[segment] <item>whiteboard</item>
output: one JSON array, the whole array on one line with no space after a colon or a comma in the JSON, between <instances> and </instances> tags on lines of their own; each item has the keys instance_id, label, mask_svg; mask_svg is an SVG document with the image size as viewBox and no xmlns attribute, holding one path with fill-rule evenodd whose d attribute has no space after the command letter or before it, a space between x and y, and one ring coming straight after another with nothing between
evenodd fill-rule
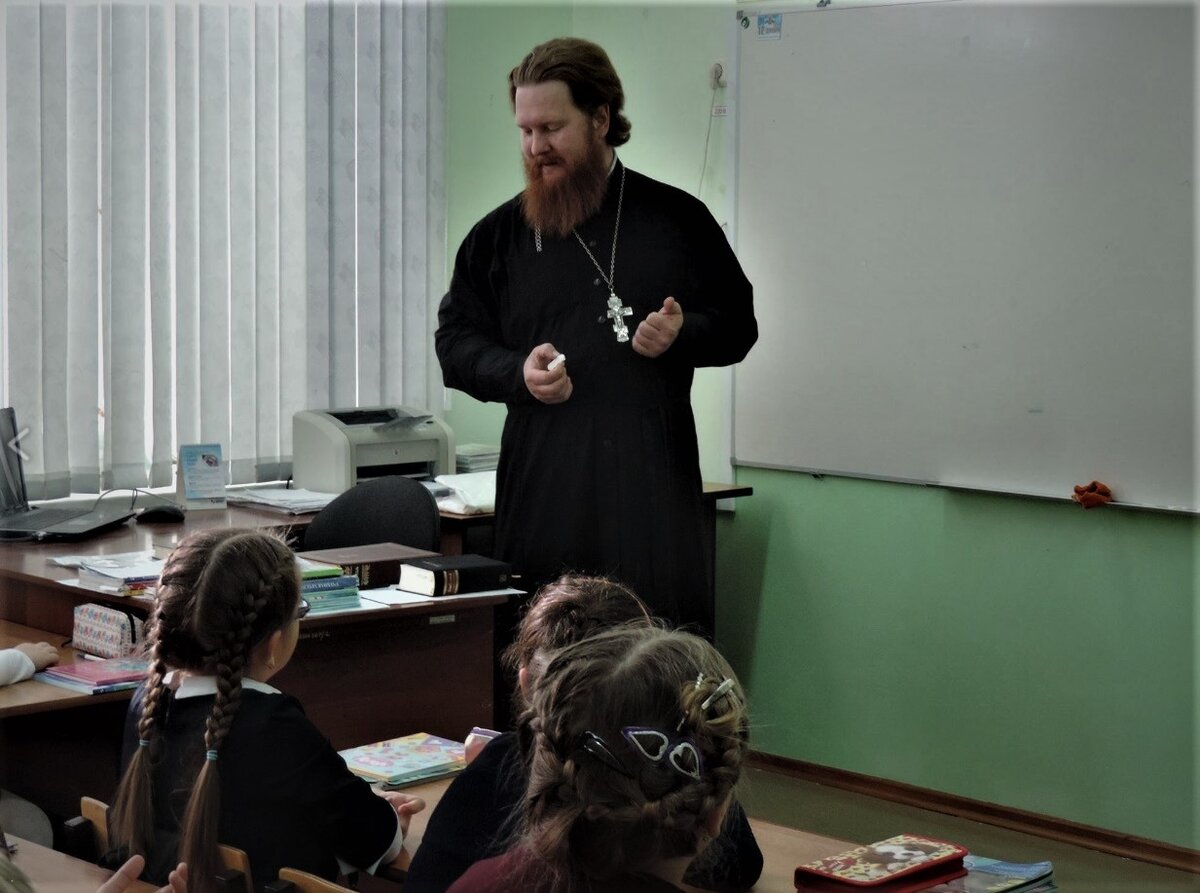
<instances>
[{"instance_id":1,"label":"whiteboard","mask_svg":"<svg viewBox=\"0 0 1200 893\"><path fill-rule=\"evenodd\" d=\"M1192 6L1001 6L951 2L779 12L759 30L759 10L748 9L736 30L736 230L738 254L754 287L761 339L734 374L734 463L1059 497L1096 478L1111 485L1118 502L1195 511L1196 418L1194 276L1194 22Z\"/></svg>"}]
</instances>

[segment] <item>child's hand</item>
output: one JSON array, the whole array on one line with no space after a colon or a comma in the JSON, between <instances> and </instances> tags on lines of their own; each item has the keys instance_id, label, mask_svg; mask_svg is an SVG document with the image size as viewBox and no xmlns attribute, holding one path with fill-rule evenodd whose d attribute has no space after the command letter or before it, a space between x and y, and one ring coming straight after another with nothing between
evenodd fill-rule
<instances>
[{"instance_id":1,"label":"child's hand","mask_svg":"<svg viewBox=\"0 0 1200 893\"><path fill-rule=\"evenodd\" d=\"M53 664L57 663L59 656L57 648L46 642L24 643L16 645L15 648L28 656L35 666L35 670L40 671Z\"/></svg>"},{"instance_id":2,"label":"child's hand","mask_svg":"<svg viewBox=\"0 0 1200 893\"><path fill-rule=\"evenodd\" d=\"M464 741L466 764L470 764L499 733L492 730L475 727Z\"/></svg>"},{"instance_id":3,"label":"child's hand","mask_svg":"<svg viewBox=\"0 0 1200 893\"><path fill-rule=\"evenodd\" d=\"M425 809L425 801L418 797L398 791L388 791L376 789L376 793L387 801L393 808L399 817L402 830L407 834L411 816Z\"/></svg>"},{"instance_id":4,"label":"child's hand","mask_svg":"<svg viewBox=\"0 0 1200 893\"><path fill-rule=\"evenodd\" d=\"M123 893L138 882L141 873L145 866L144 856L134 854L128 859L108 880L97 889L96 893ZM185 863L180 863L175 870L170 872L168 885L158 889L155 893L187 893L187 873Z\"/></svg>"}]
</instances>

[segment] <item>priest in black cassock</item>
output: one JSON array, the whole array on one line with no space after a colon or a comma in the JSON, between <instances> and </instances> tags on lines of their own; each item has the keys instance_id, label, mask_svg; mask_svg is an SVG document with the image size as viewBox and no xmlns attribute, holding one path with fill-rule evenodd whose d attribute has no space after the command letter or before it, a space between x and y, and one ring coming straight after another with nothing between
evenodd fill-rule
<instances>
[{"instance_id":1,"label":"priest in black cassock","mask_svg":"<svg viewBox=\"0 0 1200 893\"><path fill-rule=\"evenodd\" d=\"M604 49L586 40L563 38L536 46L510 74L510 95L520 136L527 188L476 223L458 251L450 288L440 306L436 348L446 384L483 401L502 401L508 406L497 478L496 553L522 575L522 588L532 589L568 570L609 575L630 585L661 616L711 632L713 619L704 608L710 580L703 529L698 448L689 395L695 367L729 365L743 359L758 337L750 285L718 225L701 200L625 167L613 150L630 138L621 83Z\"/></svg>"}]
</instances>

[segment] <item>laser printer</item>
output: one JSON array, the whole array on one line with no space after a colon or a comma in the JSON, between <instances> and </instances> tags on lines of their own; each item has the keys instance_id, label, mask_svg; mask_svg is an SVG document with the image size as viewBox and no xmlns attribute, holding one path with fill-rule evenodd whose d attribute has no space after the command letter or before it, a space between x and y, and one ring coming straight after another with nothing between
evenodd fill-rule
<instances>
[{"instance_id":1,"label":"laser printer","mask_svg":"<svg viewBox=\"0 0 1200 893\"><path fill-rule=\"evenodd\" d=\"M293 415L293 477L295 486L319 492L341 493L363 480L389 475L402 475L423 479L455 472L454 434L445 423L426 412L402 405L301 411Z\"/></svg>"}]
</instances>

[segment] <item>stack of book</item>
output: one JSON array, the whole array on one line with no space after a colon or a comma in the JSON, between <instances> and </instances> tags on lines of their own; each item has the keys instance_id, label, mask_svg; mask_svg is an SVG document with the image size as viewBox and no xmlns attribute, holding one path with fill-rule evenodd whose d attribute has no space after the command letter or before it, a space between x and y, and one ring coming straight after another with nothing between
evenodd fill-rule
<instances>
[{"instance_id":1,"label":"stack of book","mask_svg":"<svg viewBox=\"0 0 1200 893\"><path fill-rule=\"evenodd\" d=\"M309 603L311 614L329 613L341 610L360 608L361 604L359 593L359 579L357 575L343 573L340 565L321 562L297 556L296 560L301 570L301 597Z\"/></svg>"},{"instance_id":2,"label":"stack of book","mask_svg":"<svg viewBox=\"0 0 1200 893\"><path fill-rule=\"evenodd\" d=\"M470 443L457 445L456 454L456 471L461 474L482 471L496 470L500 454L499 447L485 444Z\"/></svg>"},{"instance_id":3,"label":"stack of book","mask_svg":"<svg viewBox=\"0 0 1200 893\"><path fill-rule=\"evenodd\" d=\"M461 743L425 733L417 733L411 735L339 751L350 771L369 781L380 782L386 786L393 787L436 779L458 772L465 766L465 746Z\"/></svg>"},{"instance_id":4,"label":"stack of book","mask_svg":"<svg viewBox=\"0 0 1200 893\"><path fill-rule=\"evenodd\" d=\"M144 551L91 557L81 560L79 567L79 581L81 586L121 595L153 595L164 562L150 551Z\"/></svg>"},{"instance_id":5,"label":"stack of book","mask_svg":"<svg viewBox=\"0 0 1200 893\"><path fill-rule=\"evenodd\" d=\"M147 673L148 660L137 657L120 657L103 660L80 660L73 663L53 666L35 674L35 679L86 694L97 694L134 688L139 685Z\"/></svg>"},{"instance_id":6,"label":"stack of book","mask_svg":"<svg viewBox=\"0 0 1200 893\"><path fill-rule=\"evenodd\" d=\"M342 575L357 575L359 582L359 589L364 590L389 586L399 581L401 564L418 558L435 557L438 553L393 543L376 543L374 544L297 552L298 557L340 567Z\"/></svg>"}]
</instances>

